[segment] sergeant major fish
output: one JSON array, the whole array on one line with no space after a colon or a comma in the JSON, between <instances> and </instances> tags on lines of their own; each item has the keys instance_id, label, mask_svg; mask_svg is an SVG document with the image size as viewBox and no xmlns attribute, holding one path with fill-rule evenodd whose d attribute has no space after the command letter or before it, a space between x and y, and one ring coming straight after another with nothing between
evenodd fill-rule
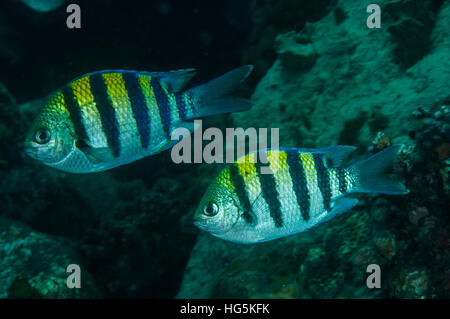
<instances>
[{"instance_id":1,"label":"sergeant major fish","mask_svg":"<svg viewBox=\"0 0 450 319\"><path fill-rule=\"evenodd\" d=\"M174 145L176 141L171 141L171 133L175 128L184 127L193 132L194 124L188 120L204 116L232 112L244 111L251 107L251 103L245 99L228 95L248 76L253 67L249 65L233 70L205 84L189 89L185 89L186 83L196 74L194 69L181 70L157 73L117 70L110 70L95 72L79 77L68 84L62 89L51 95L31 127L25 141L25 153L49 166L71 173L85 173L102 171L137 160L146 156L153 155Z\"/></svg>"},{"instance_id":2,"label":"sergeant major fish","mask_svg":"<svg viewBox=\"0 0 450 319\"><path fill-rule=\"evenodd\" d=\"M194 217L194 225L222 239L245 244L263 242L305 231L350 209L357 204L358 200L347 196L353 193L407 194L408 190L399 182L393 180L383 173L388 169L399 150L401 145L394 145L368 158L347 167L342 167L342 161L356 148L351 146L339 146L321 149L309 149L281 148L277 150L264 150L273 174L260 174L261 163L256 161L255 153L248 154L222 170L201 200Z\"/></svg>"}]
</instances>

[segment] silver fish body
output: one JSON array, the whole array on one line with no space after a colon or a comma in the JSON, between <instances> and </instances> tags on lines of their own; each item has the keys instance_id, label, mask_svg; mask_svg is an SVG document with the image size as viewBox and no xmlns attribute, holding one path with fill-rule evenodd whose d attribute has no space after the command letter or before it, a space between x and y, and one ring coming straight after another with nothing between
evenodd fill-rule
<instances>
[{"instance_id":1,"label":"silver fish body","mask_svg":"<svg viewBox=\"0 0 450 319\"><path fill-rule=\"evenodd\" d=\"M144 157L158 153L173 146L176 142L172 140L172 132L177 128L183 127L192 132L194 126L191 119L222 113L244 111L251 107L249 100L228 96L248 75L252 71L252 66L243 66L205 84L189 89L185 88L186 84L195 74L194 69L155 73L118 70L109 70L91 73L75 79L51 96L30 129L25 142L25 151L32 157L54 168L73 173L85 173L102 171L134 161Z\"/></svg>"},{"instance_id":2,"label":"silver fish body","mask_svg":"<svg viewBox=\"0 0 450 319\"><path fill-rule=\"evenodd\" d=\"M223 170L207 191L200 203L195 215L195 225L217 237L234 242L247 244L267 241L303 232L352 208L359 202L347 195L354 193L374 192L392 194L404 194L408 192L402 184L386 177L383 173L389 166L399 149L398 145L389 148L367 159L346 167L342 167L342 162L355 147L348 146L340 146L322 149L285 149L265 151L273 174L262 174L260 169L262 164L258 162L253 153L247 155Z\"/></svg>"}]
</instances>

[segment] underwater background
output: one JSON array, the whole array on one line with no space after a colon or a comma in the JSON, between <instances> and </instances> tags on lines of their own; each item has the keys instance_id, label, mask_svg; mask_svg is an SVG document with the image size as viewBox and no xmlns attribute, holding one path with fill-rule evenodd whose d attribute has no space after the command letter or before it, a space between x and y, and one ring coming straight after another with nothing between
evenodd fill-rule
<instances>
[{"instance_id":1,"label":"underwater background","mask_svg":"<svg viewBox=\"0 0 450 319\"><path fill-rule=\"evenodd\" d=\"M450 188L450 2L442 0L323 0L111 1L41 1L39 10L28 1L3 0L0 7L0 298L450 298L450 229L449 222ZM393 170L411 192L407 195L397 196L364 194L355 208L307 232L256 245L239 245L221 240L195 228L192 223L193 213L202 195L222 168L221 164L173 164L168 151L101 173L74 175L52 169L26 156L23 150L24 136L48 95L79 75L102 69L124 69L155 71L195 68L199 71L190 86L203 83L245 63L255 65L254 71L236 92L254 103L250 111L204 118L203 127L275 127L280 129L280 146L316 148L338 145L358 146L352 160L364 158L393 144L404 144ZM66 5L77 2L81 9L81 29L67 29ZM68 289L66 266L77 263L82 269L82 289ZM366 284L368 264L379 264L382 272L381 289L369 289ZM371 2L381 6L381 28L368 29L366 8Z\"/></svg>"}]
</instances>

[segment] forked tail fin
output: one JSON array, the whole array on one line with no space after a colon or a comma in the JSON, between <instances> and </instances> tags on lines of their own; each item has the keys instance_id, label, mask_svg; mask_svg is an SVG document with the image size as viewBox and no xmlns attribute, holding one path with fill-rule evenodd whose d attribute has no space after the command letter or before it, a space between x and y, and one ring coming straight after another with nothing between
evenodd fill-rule
<instances>
[{"instance_id":1,"label":"forked tail fin","mask_svg":"<svg viewBox=\"0 0 450 319\"><path fill-rule=\"evenodd\" d=\"M398 153L402 145L393 145L366 159L353 164L350 168L351 174L356 177L355 186L352 190L353 192L374 193L380 193L396 195L401 194L405 194L409 192L401 182L393 180L385 173L392 165L393 161Z\"/></svg>"}]
</instances>

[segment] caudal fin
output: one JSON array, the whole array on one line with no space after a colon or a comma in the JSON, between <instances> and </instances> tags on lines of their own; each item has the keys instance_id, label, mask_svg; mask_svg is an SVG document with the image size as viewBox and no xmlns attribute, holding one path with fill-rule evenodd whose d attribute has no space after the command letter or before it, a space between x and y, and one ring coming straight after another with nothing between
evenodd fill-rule
<instances>
[{"instance_id":1,"label":"caudal fin","mask_svg":"<svg viewBox=\"0 0 450 319\"><path fill-rule=\"evenodd\" d=\"M233 92L237 87L240 84L246 79L253 69L252 65L246 65L233 70L225 74L202 85L193 88L189 90L196 104L196 110L193 116L194 118L223 113L244 111L250 109L252 105L250 101L243 98L228 95Z\"/></svg>"},{"instance_id":2,"label":"caudal fin","mask_svg":"<svg viewBox=\"0 0 450 319\"><path fill-rule=\"evenodd\" d=\"M384 173L392 166L393 161L401 148L401 145L394 145L366 159L356 163L350 168L352 175L356 177L356 184L353 190L355 192L394 194L405 194L409 192L401 182L394 180Z\"/></svg>"}]
</instances>

